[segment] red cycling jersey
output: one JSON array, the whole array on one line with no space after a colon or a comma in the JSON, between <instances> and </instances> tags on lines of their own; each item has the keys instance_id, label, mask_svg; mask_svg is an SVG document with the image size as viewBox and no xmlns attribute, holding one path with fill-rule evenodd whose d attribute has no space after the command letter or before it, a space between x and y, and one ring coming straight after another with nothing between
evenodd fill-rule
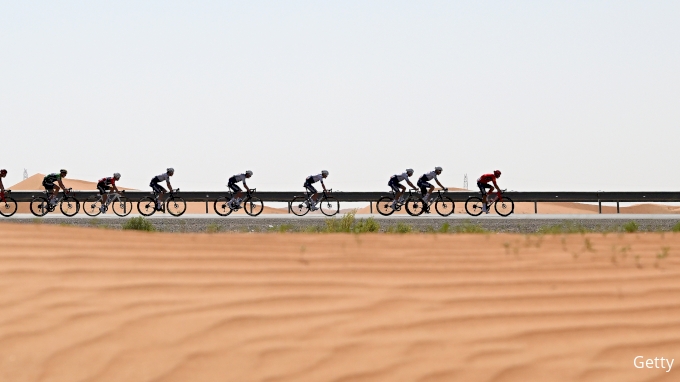
<instances>
[{"instance_id":1,"label":"red cycling jersey","mask_svg":"<svg viewBox=\"0 0 680 382\"><path fill-rule=\"evenodd\" d=\"M493 173L489 174L485 174L481 176L478 180L479 183L487 183L495 181L496 177Z\"/></svg>"},{"instance_id":2,"label":"red cycling jersey","mask_svg":"<svg viewBox=\"0 0 680 382\"><path fill-rule=\"evenodd\" d=\"M99 180L99 183L102 183L108 186L109 185L114 185L115 183L115 178L111 177L106 177L108 178L103 178Z\"/></svg>"}]
</instances>

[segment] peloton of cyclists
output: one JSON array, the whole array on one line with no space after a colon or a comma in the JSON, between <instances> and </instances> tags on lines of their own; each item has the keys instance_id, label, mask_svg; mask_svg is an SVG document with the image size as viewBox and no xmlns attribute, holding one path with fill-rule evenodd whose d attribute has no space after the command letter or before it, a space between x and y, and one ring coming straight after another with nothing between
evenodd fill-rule
<instances>
[{"instance_id":1,"label":"peloton of cyclists","mask_svg":"<svg viewBox=\"0 0 680 382\"><path fill-rule=\"evenodd\" d=\"M52 173L45 176L43 180L42 184L46 191L51 192L49 196L49 203L52 205L56 204L56 199L58 191L61 189L65 191L66 189L63 183L62 179L66 177L67 173L67 169L61 169L59 173ZM58 186L54 184L55 180L59 184Z\"/></svg>"},{"instance_id":2,"label":"peloton of cyclists","mask_svg":"<svg viewBox=\"0 0 680 382\"><path fill-rule=\"evenodd\" d=\"M482 209L484 213L489 213L487 203L488 194L494 191L494 185L496 190L501 190L497 184L496 179L500 178L502 172L496 169L493 173L481 175L477 180L477 184L482 194ZM493 186L488 183L493 182ZM488 188L488 192L486 190Z\"/></svg>"},{"instance_id":3,"label":"peloton of cyclists","mask_svg":"<svg viewBox=\"0 0 680 382\"><path fill-rule=\"evenodd\" d=\"M433 171L424 174L417 180L417 185L420 189L423 196L422 198L424 202L424 212L430 213L428 205L431 195L434 190L434 186L428 182L434 179L439 186L446 191L447 190L439 181L437 177L439 175L443 172L442 167L437 166Z\"/></svg>"},{"instance_id":4,"label":"peloton of cyclists","mask_svg":"<svg viewBox=\"0 0 680 382\"><path fill-rule=\"evenodd\" d=\"M233 198L229 202L229 206L233 209L237 207L240 203L242 199L243 193L242 189L239 187L237 183L242 182L248 193L250 190L246 183L246 179L251 178L254 172L248 170L244 173L234 175L228 179L228 188L232 190L235 194Z\"/></svg>"},{"instance_id":5,"label":"peloton of cyclists","mask_svg":"<svg viewBox=\"0 0 680 382\"><path fill-rule=\"evenodd\" d=\"M5 191L4 184L3 186L2 178L6 177L7 171L6 169L1 169L0 172L0 193L4 193Z\"/></svg>"},{"instance_id":6,"label":"peloton of cyclists","mask_svg":"<svg viewBox=\"0 0 680 382\"><path fill-rule=\"evenodd\" d=\"M102 195L102 204L99 210L103 213L106 213L106 208L107 210L106 203L108 198L107 191L111 191L111 187L116 193L120 193L115 183L115 182L119 180L122 174L115 172L112 177L106 177L99 180L96 187L99 191L100 195Z\"/></svg>"},{"instance_id":7,"label":"peloton of cyclists","mask_svg":"<svg viewBox=\"0 0 680 382\"><path fill-rule=\"evenodd\" d=\"M172 187L170 183L170 177L174 175L174 168L167 168L165 173L156 176L150 181L150 186L155 192L159 194L157 201L156 210L159 211L163 211L163 196L167 191L163 186L158 183L165 181L167 186L169 190L172 190Z\"/></svg>"},{"instance_id":8,"label":"peloton of cyclists","mask_svg":"<svg viewBox=\"0 0 680 382\"><path fill-rule=\"evenodd\" d=\"M309 210L314 211L318 210L317 204L318 194L316 189L313 184L320 181L324 191L327 191L323 180L328 177L329 173L327 170L322 170L320 174L316 175L311 175L306 178L304 185L303 185L308 192L312 194L312 205Z\"/></svg>"},{"instance_id":9,"label":"peloton of cyclists","mask_svg":"<svg viewBox=\"0 0 680 382\"><path fill-rule=\"evenodd\" d=\"M394 210L396 207L397 203L402 203L403 201L401 197L407 188L400 183L405 180L408 184L413 190L418 190L409 179L414 173L414 169L408 168L404 173L400 174L396 174L391 177L388 184L395 193L395 198L391 205Z\"/></svg>"}]
</instances>

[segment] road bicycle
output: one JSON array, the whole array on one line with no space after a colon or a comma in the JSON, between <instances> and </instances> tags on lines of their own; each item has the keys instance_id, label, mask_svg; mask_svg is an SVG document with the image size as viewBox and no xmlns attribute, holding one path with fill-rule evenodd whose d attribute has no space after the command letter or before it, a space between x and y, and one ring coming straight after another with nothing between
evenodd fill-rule
<instances>
[{"instance_id":1,"label":"road bicycle","mask_svg":"<svg viewBox=\"0 0 680 382\"><path fill-rule=\"evenodd\" d=\"M0 215L7 217L9 217L15 214L17 210L17 202L12 198L8 195L11 193L11 190L5 190L4 192L0 192Z\"/></svg>"},{"instance_id":2,"label":"road bicycle","mask_svg":"<svg viewBox=\"0 0 680 382\"><path fill-rule=\"evenodd\" d=\"M175 195L175 193L179 192L179 188L174 190L169 190L168 195L163 204L163 212L166 211L172 215L177 217L182 215L186 210L186 203L183 198ZM153 192L153 196L148 196L144 197L137 203L138 212L144 216L150 216L155 213L160 194L154 190Z\"/></svg>"},{"instance_id":3,"label":"road bicycle","mask_svg":"<svg viewBox=\"0 0 680 382\"><path fill-rule=\"evenodd\" d=\"M501 216L506 217L514 212L514 203L508 196L504 196L505 190L500 190L494 193L488 194L487 199L487 211L490 211L490 208L493 204L497 213ZM465 207L467 213L472 216L479 216L483 211L483 203L482 198L473 196L467 199Z\"/></svg>"},{"instance_id":4,"label":"road bicycle","mask_svg":"<svg viewBox=\"0 0 680 382\"><path fill-rule=\"evenodd\" d=\"M132 202L125 197L118 193L110 191L106 202L104 205L104 213L111 204L114 213L118 216L123 217L129 215L133 208ZM93 217L98 215L103 211L101 211L103 195L92 195L83 204L83 209L86 214ZM121 191L123 194L125 191Z\"/></svg>"},{"instance_id":5,"label":"road bicycle","mask_svg":"<svg viewBox=\"0 0 680 382\"><path fill-rule=\"evenodd\" d=\"M332 188L327 191L325 189L317 200L317 204L322 213L327 216L333 216L339 212L339 202L335 197L327 195L332 192ZM312 198L313 194L308 191L306 191L304 196L295 196L290 203L291 212L298 216L304 216L310 211L313 204Z\"/></svg>"},{"instance_id":6,"label":"road bicycle","mask_svg":"<svg viewBox=\"0 0 680 382\"><path fill-rule=\"evenodd\" d=\"M222 196L216 199L214 203L214 209L217 214L221 216L227 216L233 212L243 208L246 213L251 216L258 216L263 210L263 204L262 200L251 195L256 192L256 189L246 190L246 196L243 198L236 199L236 205L233 205L232 201L234 198L234 192L229 192L226 196Z\"/></svg>"},{"instance_id":7,"label":"road bicycle","mask_svg":"<svg viewBox=\"0 0 680 382\"><path fill-rule=\"evenodd\" d=\"M49 212L53 212L58 204L61 211L65 216L71 217L77 214L80 208L80 204L76 198L72 196L72 189L69 188L59 193L53 200L53 202L49 201L51 195L51 191L43 191L44 195L33 198L30 204L30 209L31 213L38 217L41 217L45 215Z\"/></svg>"},{"instance_id":8,"label":"road bicycle","mask_svg":"<svg viewBox=\"0 0 680 382\"><path fill-rule=\"evenodd\" d=\"M388 216L396 211L400 211L402 207L412 200L415 195L413 192L413 189L409 189L407 197L406 191L402 194L399 200L395 203L393 208L393 203L395 199L396 194L394 190L391 190L391 196L382 196L376 204L376 208L379 213L384 216ZM407 213L412 214L408 210L407 208Z\"/></svg>"},{"instance_id":9,"label":"road bicycle","mask_svg":"<svg viewBox=\"0 0 680 382\"><path fill-rule=\"evenodd\" d=\"M442 190L438 190L436 196L433 194L428 202L425 202L421 196L414 195L409 198L406 203L406 211L412 216L418 216L427 210L428 212L433 204L437 213L442 216L448 216L452 214L455 206L453 200L446 196L442 195ZM448 189L444 189L443 191L448 191Z\"/></svg>"}]
</instances>

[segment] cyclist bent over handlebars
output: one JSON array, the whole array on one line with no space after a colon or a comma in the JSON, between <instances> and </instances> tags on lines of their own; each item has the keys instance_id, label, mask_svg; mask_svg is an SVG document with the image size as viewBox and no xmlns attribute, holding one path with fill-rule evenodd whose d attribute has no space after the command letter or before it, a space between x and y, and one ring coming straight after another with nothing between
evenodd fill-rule
<instances>
[{"instance_id":1,"label":"cyclist bent over handlebars","mask_svg":"<svg viewBox=\"0 0 680 382\"><path fill-rule=\"evenodd\" d=\"M52 173L45 176L43 180L42 184L48 193L52 193L49 196L49 203L52 205L56 204L56 197L58 192L60 188L66 192L66 188L61 180L67 176L67 170L61 169L59 173ZM59 186L54 184L55 181L58 182Z\"/></svg>"},{"instance_id":2,"label":"cyclist bent over handlebars","mask_svg":"<svg viewBox=\"0 0 680 382\"><path fill-rule=\"evenodd\" d=\"M102 200L100 210L102 213L106 213L106 203L108 198L107 191L110 191L112 187L116 193L120 193L115 183L115 182L119 180L121 176L120 173L114 173L112 177L106 177L99 180L96 186L102 196Z\"/></svg>"},{"instance_id":3,"label":"cyclist bent over handlebars","mask_svg":"<svg viewBox=\"0 0 680 382\"><path fill-rule=\"evenodd\" d=\"M400 202L400 198L407 188L400 183L405 180L408 184L414 191L418 189L413 185L409 179L409 177L413 175L414 169L408 168L404 173L400 174L393 175L389 180L388 184L395 193L395 197L393 202L391 206L393 209L396 208L396 203Z\"/></svg>"},{"instance_id":4,"label":"cyclist bent over handlebars","mask_svg":"<svg viewBox=\"0 0 680 382\"><path fill-rule=\"evenodd\" d=\"M434 171L429 172L422 175L418 180L417 184L421 191L423 197L425 212L429 213L428 203L434 190L434 186L428 182L434 179L439 186L444 190L447 190L439 181L437 177L439 175L443 172L442 167L437 166Z\"/></svg>"},{"instance_id":5,"label":"cyclist bent over handlebars","mask_svg":"<svg viewBox=\"0 0 680 382\"><path fill-rule=\"evenodd\" d=\"M168 189L172 190L172 187L170 183L169 178L174 175L174 168L167 168L166 173L161 174L154 177L150 182L150 186L155 192L159 194L157 201L156 210L161 212L163 209L163 205L162 201L163 199L163 195L168 191L164 187L159 184L159 182L166 181Z\"/></svg>"},{"instance_id":6,"label":"cyclist bent over handlebars","mask_svg":"<svg viewBox=\"0 0 680 382\"><path fill-rule=\"evenodd\" d=\"M246 179L252 177L253 172L248 169L245 173L234 175L228 179L228 188L231 189L234 194L234 196L229 202L232 208L238 206L244 193L237 183L242 182L247 191L251 191L250 190L246 183Z\"/></svg>"},{"instance_id":7,"label":"cyclist bent over handlebars","mask_svg":"<svg viewBox=\"0 0 680 382\"><path fill-rule=\"evenodd\" d=\"M500 189L495 180L501 177L501 171L496 170L491 174L484 174L477 180L477 184L482 194L482 209L484 213L489 213L487 206L487 199L488 193L494 192L494 188L500 191ZM493 182L493 186L489 184L489 182ZM490 191L486 192L487 187Z\"/></svg>"},{"instance_id":8,"label":"cyclist bent over handlebars","mask_svg":"<svg viewBox=\"0 0 680 382\"><path fill-rule=\"evenodd\" d=\"M320 174L316 175L311 175L307 177L305 182L303 186L304 186L307 191L313 195L311 197L313 204L310 208L311 211L315 211L319 208L315 206L317 205L318 193L316 189L312 184L320 181L324 191L328 191L327 190L323 181L330 173L326 170L322 170Z\"/></svg>"}]
</instances>

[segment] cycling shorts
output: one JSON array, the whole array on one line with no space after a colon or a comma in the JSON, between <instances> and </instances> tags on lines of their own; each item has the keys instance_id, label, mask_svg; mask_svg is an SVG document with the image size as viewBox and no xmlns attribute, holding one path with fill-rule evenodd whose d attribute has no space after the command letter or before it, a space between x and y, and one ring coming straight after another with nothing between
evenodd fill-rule
<instances>
[{"instance_id":1,"label":"cycling shorts","mask_svg":"<svg viewBox=\"0 0 680 382\"><path fill-rule=\"evenodd\" d=\"M477 184L483 196L487 194L486 189L490 189L494 187L493 186L486 183L478 182L477 183Z\"/></svg>"},{"instance_id":2,"label":"cycling shorts","mask_svg":"<svg viewBox=\"0 0 680 382\"><path fill-rule=\"evenodd\" d=\"M310 183L309 182L305 182L304 187L307 191L313 194L316 194L317 192L316 188Z\"/></svg>"},{"instance_id":3,"label":"cycling shorts","mask_svg":"<svg viewBox=\"0 0 680 382\"><path fill-rule=\"evenodd\" d=\"M234 193L242 191L242 190L238 185L237 183L231 182L231 178L228 184L228 188L232 190Z\"/></svg>"},{"instance_id":4,"label":"cycling shorts","mask_svg":"<svg viewBox=\"0 0 680 382\"><path fill-rule=\"evenodd\" d=\"M401 192L401 187L402 187L398 181L397 181L396 177L391 177L388 183L388 186L396 193Z\"/></svg>"},{"instance_id":5,"label":"cycling shorts","mask_svg":"<svg viewBox=\"0 0 680 382\"><path fill-rule=\"evenodd\" d=\"M167 191L164 187L159 184L156 178L153 178L150 184L150 186L156 193L167 192Z\"/></svg>"},{"instance_id":6,"label":"cycling shorts","mask_svg":"<svg viewBox=\"0 0 680 382\"><path fill-rule=\"evenodd\" d=\"M48 191L52 192L56 186L55 185L53 182L49 183L47 182L43 182L42 184L44 188Z\"/></svg>"},{"instance_id":7,"label":"cycling shorts","mask_svg":"<svg viewBox=\"0 0 680 382\"><path fill-rule=\"evenodd\" d=\"M429 188L433 187L433 185L427 181L424 177L422 177L418 180L417 185L420 189L423 196L426 194Z\"/></svg>"},{"instance_id":8,"label":"cycling shorts","mask_svg":"<svg viewBox=\"0 0 680 382\"><path fill-rule=\"evenodd\" d=\"M100 195L102 195L106 193L107 191L111 189L111 188L104 183L102 182L101 182L97 184L97 188L99 191Z\"/></svg>"}]
</instances>

